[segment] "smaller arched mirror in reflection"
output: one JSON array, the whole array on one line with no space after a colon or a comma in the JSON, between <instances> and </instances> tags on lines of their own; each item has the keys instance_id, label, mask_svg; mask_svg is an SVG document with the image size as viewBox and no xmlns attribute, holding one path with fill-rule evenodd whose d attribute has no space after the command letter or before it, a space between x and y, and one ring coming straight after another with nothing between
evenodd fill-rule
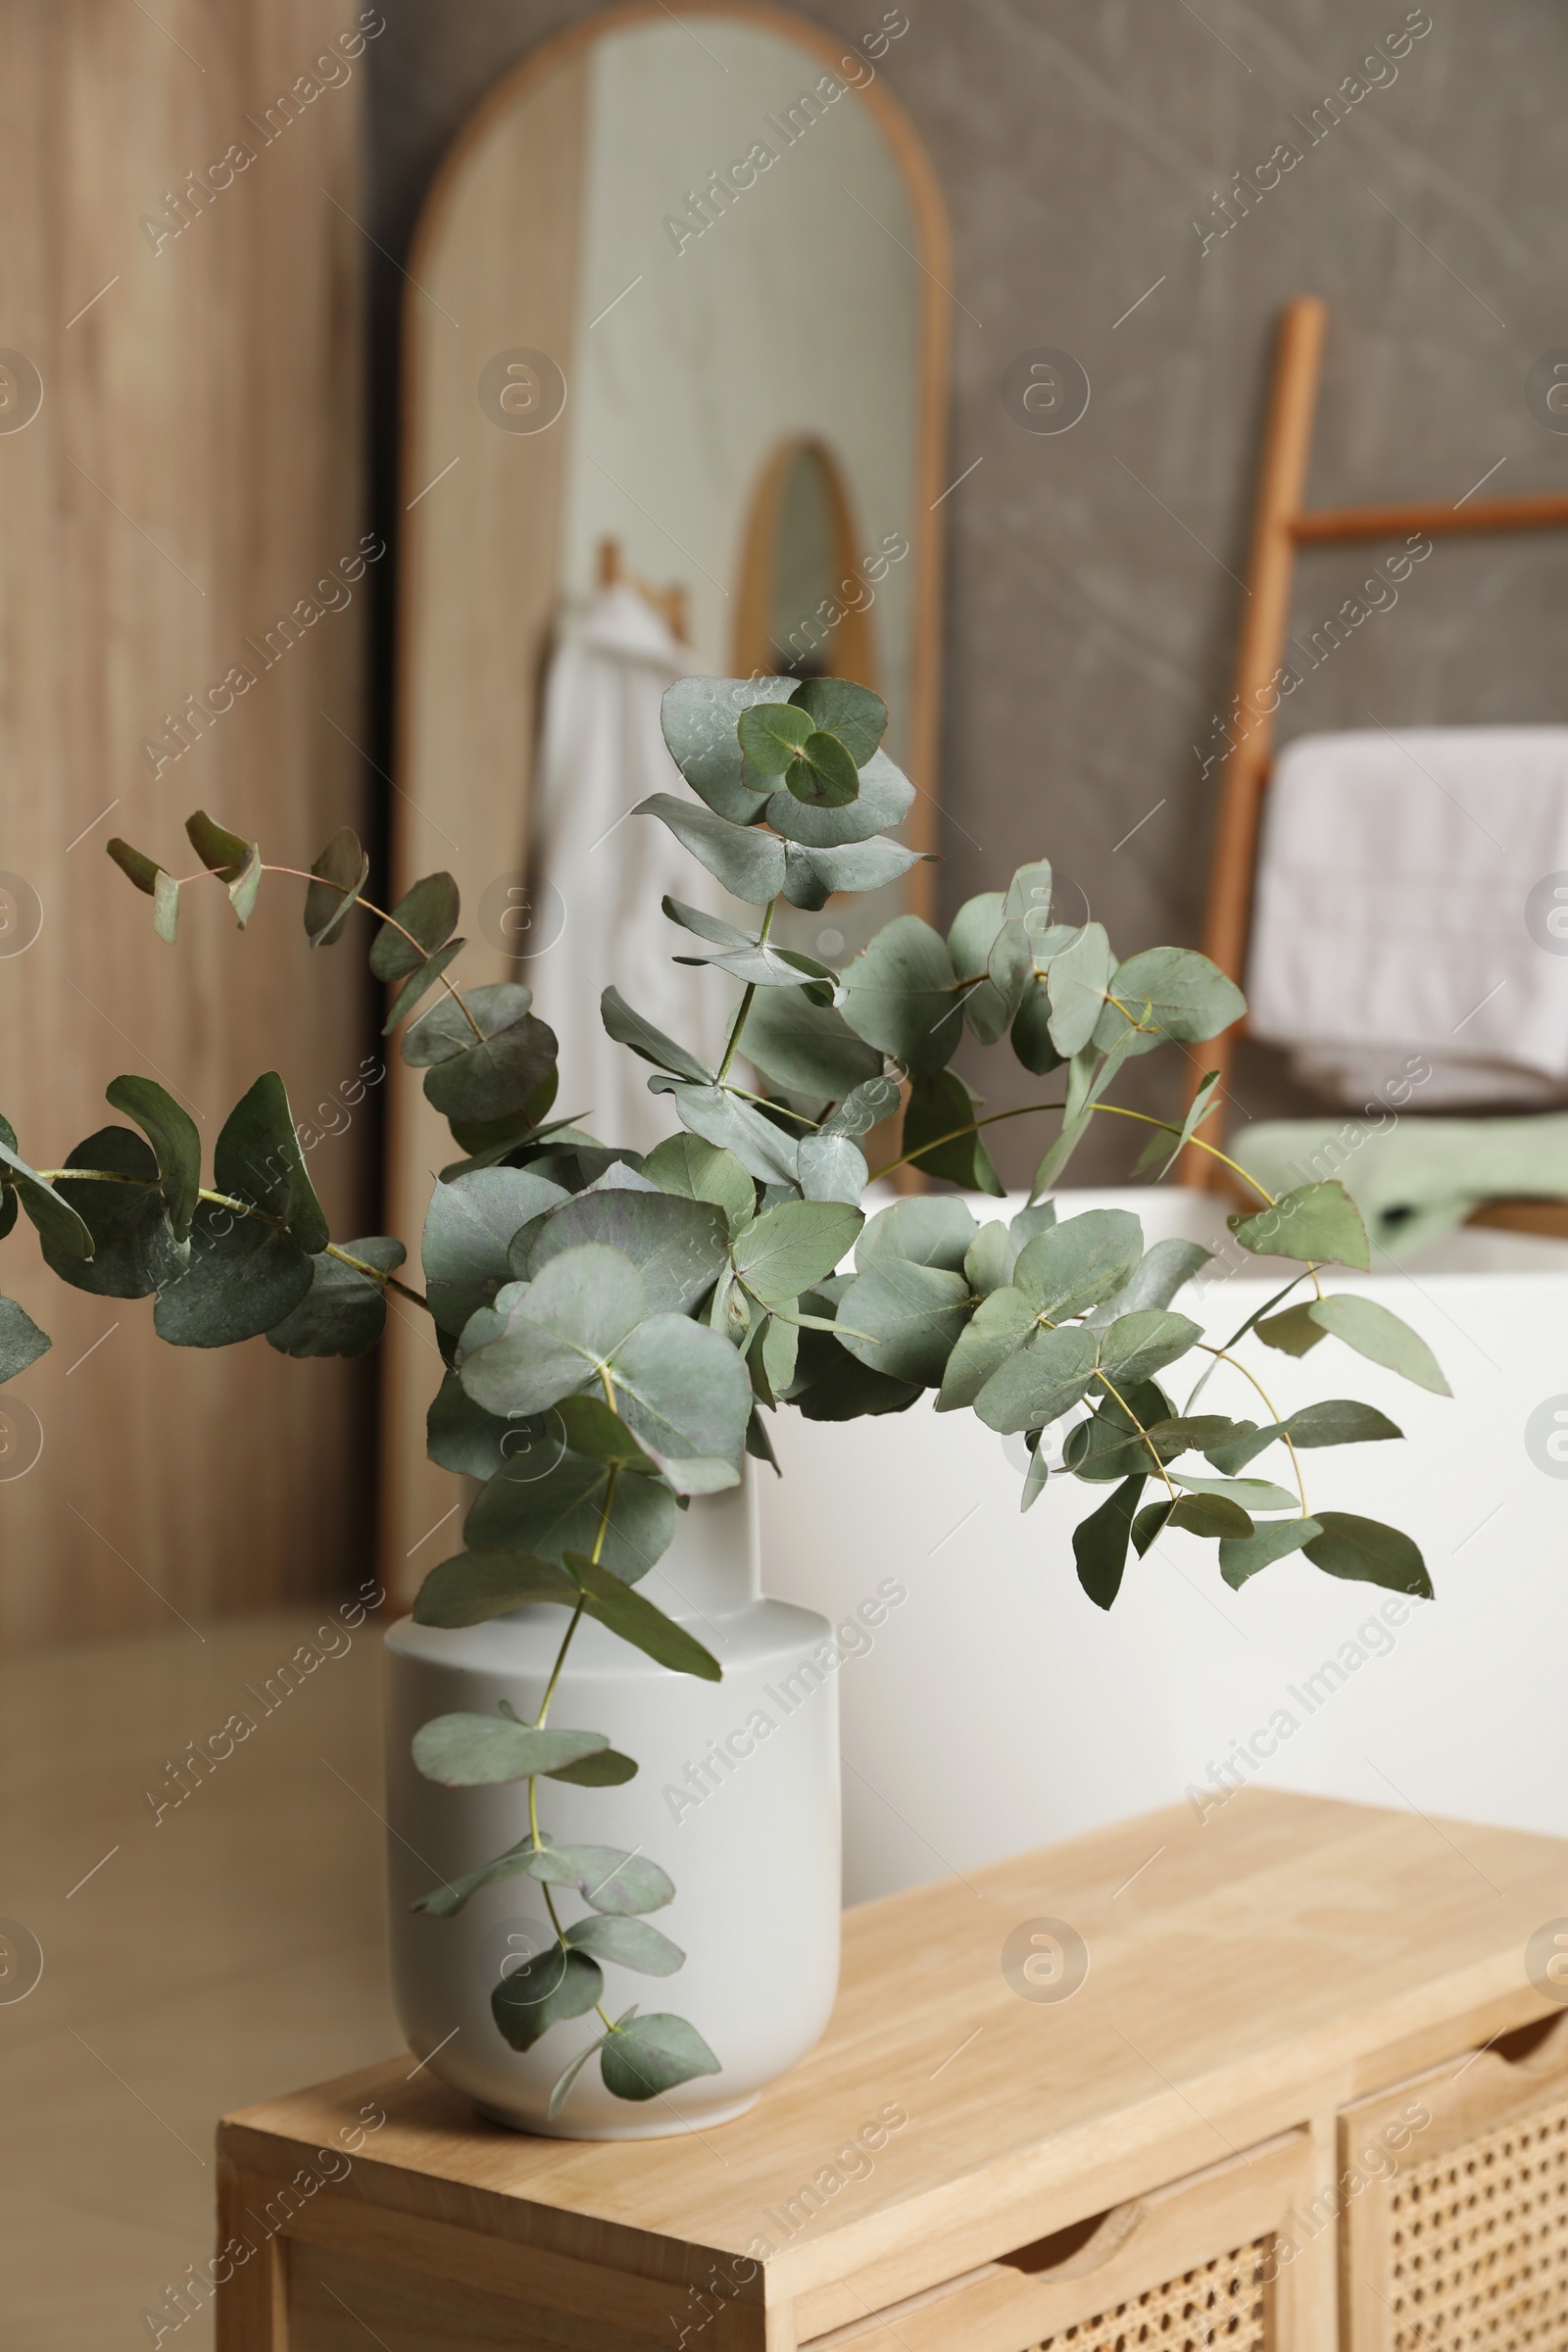
<instances>
[{"instance_id":1,"label":"smaller arched mirror in reflection","mask_svg":"<svg viewBox=\"0 0 1568 2352\"><path fill-rule=\"evenodd\" d=\"M902 532L892 531L875 551L862 548L843 471L831 449L821 440L803 436L788 441L770 458L755 496L743 542L732 667L736 675L770 673L803 679L826 675L854 679L888 697L885 664L880 658L874 607L877 588L909 550ZM898 735L888 748L897 757Z\"/></svg>"}]
</instances>

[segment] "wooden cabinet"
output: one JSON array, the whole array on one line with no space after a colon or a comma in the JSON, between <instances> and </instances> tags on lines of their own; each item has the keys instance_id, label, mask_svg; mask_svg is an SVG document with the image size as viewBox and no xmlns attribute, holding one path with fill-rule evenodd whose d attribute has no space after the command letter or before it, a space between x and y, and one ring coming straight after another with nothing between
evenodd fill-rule
<instances>
[{"instance_id":1,"label":"wooden cabinet","mask_svg":"<svg viewBox=\"0 0 1568 2352\"><path fill-rule=\"evenodd\" d=\"M1559 2013L1355 2105L1342 2120L1342 2180L1346 2192L1347 2352L1468 2352L1494 2346L1504 2352L1568 2344L1568 2017Z\"/></svg>"},{"instance_id":2,"label":"wooden cabinet","mask_svg":"<svg viewBox=\"0 0 1568 2352\"><path fill-rule=\"evenodd\" d=\"M1568 1844L1537 1837L1249 1789L1203 1825L1184 1806L851 1912L841 1997L823 2042L743 2119L716 2129L623 2144L534 2138L490 2126L411 2057L229 2117L220 2130L219 2344L225 2352L349 2352L370 2332L388 2352L1504 2352L1568 2344L1568 2020L1522 1964L1531 1936L1568 1911ZM1044 1932L1082 1939L1084 1967L1029 1978L1014 1956Z\"/></svg>"}]
</instances>

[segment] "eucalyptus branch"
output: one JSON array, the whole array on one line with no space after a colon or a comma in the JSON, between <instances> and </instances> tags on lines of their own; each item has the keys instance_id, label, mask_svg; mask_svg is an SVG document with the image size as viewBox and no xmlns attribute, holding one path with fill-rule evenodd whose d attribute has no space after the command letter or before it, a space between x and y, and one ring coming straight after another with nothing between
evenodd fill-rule
<instances>
[{"instance_id":1,"label":"eucalyptus branch","mask_svg":"<svg viewBox=\"0 0 1568 2352\"><path fill-rule=\"evenodd\" d=\"M388 912L377 906L361 893L328 878L281 865L271 865L264 862L260 870L300 879L338 891L340 897L351 897L370 914L384 923L416 949L421 960L428 960L431 951ZM437 975L438 982L458 1005L478 1043L485 1043L485 1037L459 990L448 980L444 972Z\"/></svg>"},{"instance_id":2,"label":"eucalyptus branch","mask_svg":"<svg viewBox=\"0 0 1568 2352\"><path fill-rule=\"evenodd\" d=\"M1167 1489L1173 1502L1178 1501L1180 1497L1169 1475L1168 1469L1148 1432L1130 1405L1103 1372L1099 1370L1096 1376L1128 1417L1147 1449Z\"/></svg>"},{"instance_id":3,"label":"eucalyptus branch","mask_svg":"<svg viewBox=\"0 0 1568 2352\"><path fill-rule=\"evenodd\" d=\"M756 995L757 983L753 982L746 985L716 1076L716 1083L723 1085L735 1054L746 1019ZM779 899L776 895L767 905L757 945L760 949L766 946Z\"/></svg>"},{"instance_id":4,"label":"eucalyptus branch","mask_svg":"<svg viewBox=\"0 0 1568 2352\"><path fill-rule=\"evenodd\" d=\"M1261 1398L1273 1421L1280 1429L1280 1434L1290 1455L1300 1502L1300 1516L1309 1516L1304 1488L1304 1482L1296 1448L1277 1409L1260 1383L1246 1364L1224 1348L1219 1348L1199 1340L1195 1345L1217 1359L1229 1363L1246 1377Z\"/></svg>"},{"instance_id":5,"label":"eucalyptus branch","mask_svg":"<svg viewBox=\"0 0 1568 2352\"><path fill-rule=\"evenodd\" d=\"M154 1193L161 1191L161 1180L103 1170L69 1168L33 1171L41 1182L107 1182ZM385 1269L379 1268L329 1242L322 1253L335 1258L430 1312L427 1298ZM288 1230L286 1220L246 1201L209 1188L199 1188L198 1200L284 1231Z\"/></svg>"}]
</instances>

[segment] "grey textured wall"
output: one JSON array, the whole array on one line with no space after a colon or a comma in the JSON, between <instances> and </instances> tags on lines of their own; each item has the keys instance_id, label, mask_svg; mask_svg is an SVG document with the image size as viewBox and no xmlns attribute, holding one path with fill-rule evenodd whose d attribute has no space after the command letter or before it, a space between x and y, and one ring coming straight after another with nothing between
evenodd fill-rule
<instances>
[{"instance_id":1,"label":"grey textured wall","mask_svg":"<svg viewBox=\"0 0 1568 2352\"><path fill-rule=\"evenodd\" d=\"M1319 504L1409 496L1457 500L1493 468L1488 494L1568 486L1568 444L1533 418L1522 394L1530 363L1568 337L1561 278L1568 215L1568 18L1553 0L1430 0L1430 11L1355 0L906 0L909 24L881 68L926 140L947 194L956 238L953 476L976 467L951 499L944 769L947 907L1044 852L1077 883L1120 950L1199 935L1215 771L1200 773L1228 689L1272 321L1292 294L1319 292L1333 309L1311 497ZM1558 648L1568 585L1568 545L1544 536L1438 545L1435 555L1286 704L1286 732L1339 726L1567 717ZM496 76L544 35L592 9L558 0L385 0L389 30L370 48L372 228L390 255L404 256L423 190L445 145ZM1016 353L1046 345L1075 354L1094 387L1088 414L1059 437L1021 430L1003 407L1000 379ZM1361 581L1380 550L1304 561L1295 615L1303 636ZM1201 248L1195 220L1222 228L1213 199L1284 142L1300 158L1236 225ZM392 315L401 281L383 264L378 298L381 466L394 430ZM1245 1114L1301 1107L1269 1055L1250 1053L1237 1077ZM998 1109L1046 1092L1002 1052L969 1069ZM801 11L851 42L882 21L874 0L814 0ZM1077 1181L1127 1166L1126 1129L1108 1120L1073 1164ZM1182 1075L1161 1056L1136 1067L1122 1100L1173 1103ZM1040 1146L1034 1122L998 1129L1004 1173L1022 1181ZM1312 143L1310 108L1355 74L1365 94ZM1431 23L1400 61L1361 63L1405 23Z\"/></svg>"}]
</instances>

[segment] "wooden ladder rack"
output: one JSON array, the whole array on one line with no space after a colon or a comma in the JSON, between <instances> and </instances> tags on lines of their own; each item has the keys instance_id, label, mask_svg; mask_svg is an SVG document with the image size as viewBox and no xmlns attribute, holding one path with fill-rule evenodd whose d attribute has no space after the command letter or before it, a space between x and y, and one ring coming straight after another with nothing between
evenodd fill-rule
<instances>
[{"instance_id":1,"label":"wooden ladder rack","mask_svg":"<svg viewBox=\"0 0 1568 2352\"><path fill-rule=\"evenodd\" d=\"M1311 450L1328 310L1320 297L1292 300L1281 317L1259 469L1233 700L1237 736L1222 768L1202 951L1240 985L1245 978L1262 804L1272 760L1274 710L1263 707L1285 656L1297 549L1422 533L1435 536L1568 527L1568 493L1539 493L1512 498L1310 510L1301 504ZM1180 1163L1180 1181L1199 1189L1227 1192L1234 1181L1222 1163L1191 1142ZM1484 1218L1557 1233L1568 1231L1568 1210L1545 1208L1539 1220L1520 1214L1535 1204L1500 1203ZM1220 1071L1219 1103L1226 1100L1240 1022L1202 1048L1202 1064ZM1201 1076L1196 1064L1192 1095Z\"/></svg>"}]
</instances>

